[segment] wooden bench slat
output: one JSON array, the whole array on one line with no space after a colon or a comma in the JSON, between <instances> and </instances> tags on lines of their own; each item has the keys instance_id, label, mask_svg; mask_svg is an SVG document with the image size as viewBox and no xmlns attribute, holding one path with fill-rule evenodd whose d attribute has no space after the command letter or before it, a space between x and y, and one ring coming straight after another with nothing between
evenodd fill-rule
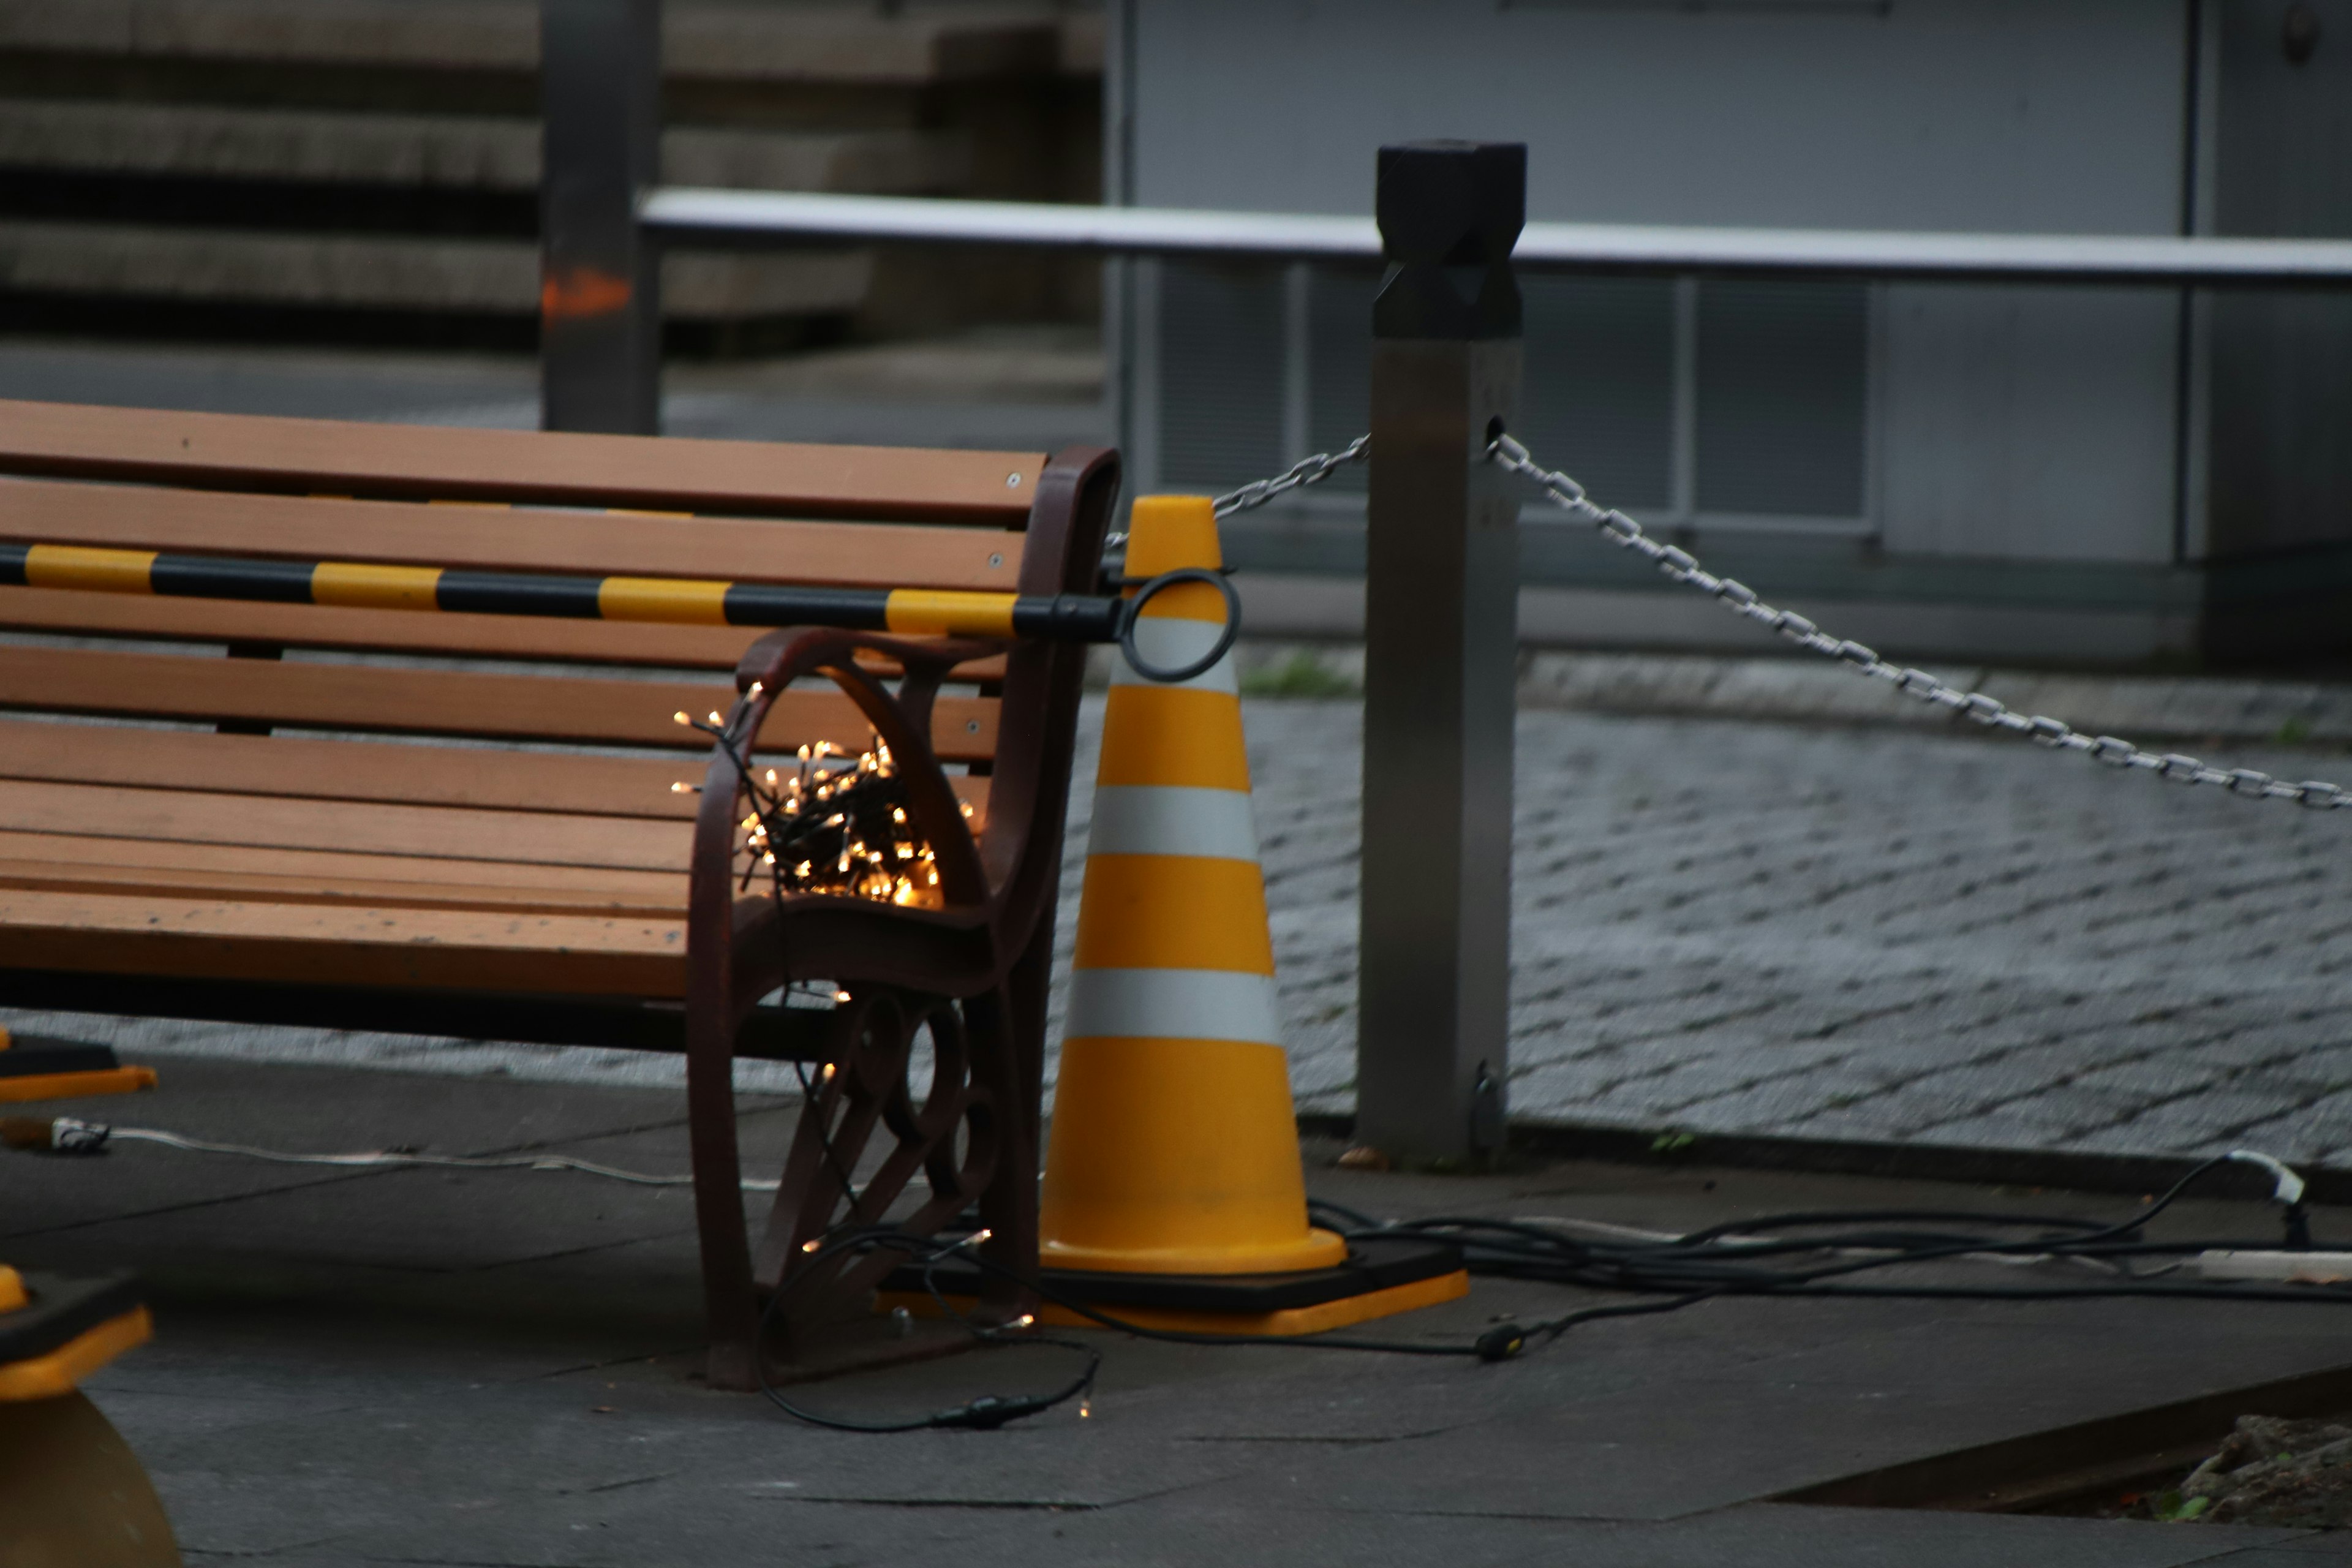
<instances>
[{"instance_id":1,"label":"wooden bench slat","mask_svg":"<svg viewBox=\"0 0 2352 1568\"><path fill-rule=\"evenodd\" d=\"M249 795L663 819L691 818L698 797L669 790L672 782L700 783L703 763L697 758L621 758L412 743L229 735L111 725L79 725L0 719L0 778L121 784ZM983 818L990 787L988 778L958 773L950 782Z\"/></svg>"},{"instance_id":2,"label":"wooden bench slat","mask_svg":"<svg viewBox=\"0 0 2352 1568\"><path fill-rule=\"evenodd\" d=\"M346 848L320 849L0 828L0 858L19 862L169 871L254 873L330 887L340 881L368 881L425 889L451 886L623 897L656 908L683 907L687 882L680 871L534 861L448 858L407 852L387 854ZM255 810L272 810L275 802L254 802Z\"/></svg>"},{"instance_id":3,"label":"wooden bench slat","mask_svg":"<svg viewBox=\"0 0 2352 1568\"><path fill-rule=\"evenodd\" d=\"M1022 534L922 525L769 519L681 518L223 492L21 479L0 483L0 540L303 559L327 559L520 572L669 576L819 585L1012 590L1018 583ZM7 404L0 403L0 449L5 447Z\"/></svg>"},{"instance_id":4,"label":"wooden bench slat","mask_svg":"<svg viewBox=\"0 0 2352 1568\"><path fill-rule=\"evenodd\" d=\"M0 829L115 838L358 852L391 856L682 872L687 864L692 825L682 822L284 798L264 801L240 795L102 785L0 781Z\"/></svg>"},{"instance_id":5,"label":"wooden bench slat","mask_svg":"<svg viewBox=\"0 0 2352 1568\"><path fill-rule=\"evenodd\" d=\"M0 401L0 471L304 493L523 500L692 511L742 510L762 514L919 519L1017 528L1025 517L1045 458L1038 455L481 430Z\"/></svg>"},{"instance_id":6,"label":"wooden bench slat","mask_svg":"<svg viewBox=\"0 0 2352 1568\"><path fill-rule=\"evenodd\" d=\"M0 889L0 961L5 967L266 983L534 992L635 997L677 997L684 994L686 939L683 922L593 916L262 903Z\"/></svg>"},{"instance_id":7,"label":"wooden bench slat","mask_svg":"<svg viewBox=\"0 0 2352 1568\"><path fill-rule=\"evenodd\" d=\"M597 913L653 919L683 919L688 891L685 875L362 855L0 831L0 888L273 902L335 903L348 905Z\"/></svg>"},{"instance_id":8,"label":"wooden bench slat","mask_svg":"<svg viewBox=\"0 0 2352 1568\"><path fill-rule=\"evenodd\" d=\"M418 733L681 749L705 742L672 720L678 710L702 717L732 702L732 686L611 679L558 679L355 665L250 660L0 646L0 709L215 722L231 721L343 731ZM761 738L763 746L788 749L821 740L861 751L872 730L847 697L832 691L793 690L779 694ZM992 757L998 720L993 698L941 697L934 713L934 749L945 760L969 762Z\"/></svg>"},{"instance_id":9,"label":"wooden bench slat","mask_svg":"<svg viewBox=\"0 0 2352 1568\"><path fill-rule=\"evenodd\" d=\"M700 763L693 759L620 758L414 743L231 735L131 727L0 720L0 778L121 784L264 795L665 819L691 818L698 797L670 792L673 781L699 782Z\"/></svg>"},{"instance_id":10,"label":"wooden bench slat","mask_svg":"<svg viewBox=\"0 0 2352 1568\"><path fill-rule=\"evenodd\" d=\"M0 630L221 643L235 641L337 650L731 670L762 629L592 621L451 613L426 613L238 602L0 586ZM976 682L1002 680L1005 663L1000 656L960 667L958 679ZM874 665L895 673L896 665Z\"/></svg>"}]
</instances>

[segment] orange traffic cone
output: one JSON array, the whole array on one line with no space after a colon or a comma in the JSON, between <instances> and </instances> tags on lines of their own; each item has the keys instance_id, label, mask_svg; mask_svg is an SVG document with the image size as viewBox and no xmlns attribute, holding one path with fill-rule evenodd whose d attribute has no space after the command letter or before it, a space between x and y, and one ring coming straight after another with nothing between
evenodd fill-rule
<instances>
[{"instance_id":1,"label":"orange traffic cone","mask_svg":"<svg viewBox=\"0 0 2352 1568\"><path fill-rule=\"evenodd\" d=\"M1366 1271L1340 1236L1309 1226L1285 1052L1278 1027L1273 959L1236 682L1230 656L1184 683L1155 684L1120 666L1108 698L1067 1018L1041 1204L1041 1266L1066 1283L1070 1274L1193 1277L1168 1303L1205 1304L1198 1277L1333 1274L1304 1318L1297 1289L1277 1299L1233 1292L1223 1311L1180 1314L1189 1325L1249 1332L1311 1331L1462 1294L1467 1279L1443 1250ZM1211 501L1199 497L1143 497L1133 505L1125 574L1131 579L1223 563ZM1158 594L1139 616L1137 651L1159 668L1182 667L1213 647L1226 615L1223 596L1206 584L1186 584ZM1134 1279L1100 1300L1150 1305Z\"/></svg>"}]
</instances>

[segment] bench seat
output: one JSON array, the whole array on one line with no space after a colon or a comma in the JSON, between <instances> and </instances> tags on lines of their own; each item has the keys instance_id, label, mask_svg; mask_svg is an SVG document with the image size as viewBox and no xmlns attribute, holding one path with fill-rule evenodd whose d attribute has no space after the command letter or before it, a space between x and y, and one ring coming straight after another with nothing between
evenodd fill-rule
<instances>
[{"instance_id":1,"label":"bench seat","mask_svg":"<svg viewBox=\"0 0 2352 1568\"><path fill-rule=\"evenodd\" d=\"M715 1379L747 1383L757 1302L780 1287L800 1239L894 1203L919 1167L936 1190L904 1220L933 1226L978 1200L1012 1262L1034 1262L1035 1142L1046 968L1083 649L285 602L243 603L62 586L0 585L0 1005L686 1049ZM301 561L850 587L1096 593L1117 461L1094 448L1047 457L442 430L0 402L0 542ZM751 878L732 768L677 717L731 713L761 711L752 760L769 767L824 745L856 753L888 734L958 891L947 908L898 909L839 896L773 900ZM755 1268L743 1222L728 1065L736 1054L831 1064L812 1099ZM888 1193L833 1179L869 1140L895 1143ZM921 1037L946 1087L917 1110L906 1079ZM821 977L824 1007L779 1006L777 986Z\"/></svg>"}]
</instances>

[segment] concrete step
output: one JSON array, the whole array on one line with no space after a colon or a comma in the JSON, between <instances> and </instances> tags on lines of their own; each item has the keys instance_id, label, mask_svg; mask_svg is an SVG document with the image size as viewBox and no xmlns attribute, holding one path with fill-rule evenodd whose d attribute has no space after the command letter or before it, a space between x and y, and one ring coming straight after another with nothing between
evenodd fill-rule
<instances>
[{"instance_id":1,"label":"concrete step","mask_svg":"<svg viewBox=\"0 0 2352 1568\"><path fill-rule=\"evenodd\" d=\"M412 68L530 71L539 64L538 6L534 0L0 0L0 49L167 59L354 65ZM1099 69L1099 19L1063 16L1043 5L963 14L882 15L878 9L690 4L668 5L664 26L665 71L670 76L751 81L917 84Z\"/></svg>"},{"instance_id":2,"label":"concrete step","mask_svg":"<svg viewBox=\"0 0 2352 1568\"><path fill-rule=\"evenodd\" d=\"M540 257L531 242L389 236L317 236L215 229L36 221L0 221L0 289L33 293L193 299L256 304L532 314L539 309ZM672 319L710 321L854 311L866 297L874 266L869 252L808 251L762 254L673 252L663 263L664 313Z\"/></svg>"},{"instance_id":3,"label":"concrete step","mask_svg":"<svg viewBox=\"0 0 2352 1568\"><path fill-rule=\"evenodd\" d=\"M0 100L0 165L77 173L392 184L415 187L530 191L541 177L541 127L537 120L481 116L348 113L165 104L20 100ZM794 131L684 126L666 131L662 149L664 178L681 184L870 194L950 194L967 187L972 161L969 136L953 130Z\"/></svg>"}]
</instances>

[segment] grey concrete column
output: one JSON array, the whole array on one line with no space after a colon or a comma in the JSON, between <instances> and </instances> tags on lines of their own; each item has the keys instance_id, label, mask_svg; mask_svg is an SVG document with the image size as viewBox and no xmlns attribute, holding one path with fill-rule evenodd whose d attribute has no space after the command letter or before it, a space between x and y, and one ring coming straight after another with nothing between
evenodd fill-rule
<instances>
[{"instance_id":1,"label":"grey concrete column","mask_svg":"<svg viewBox=\"0 0 2352 1568\"><path fill-rule=\"evenodd\" d=\"M548 429L656 435L659 419L659 255L641 233L635 214L638 194L658 179L660 43L660 0L541 0L542 234L541 339L543 426Z\"/></svg>"},{"instance_id":2,"label":"grey concrete column","mask_svg":"<svg viewBox=\"0 0 2352 1568\"><path fill-rule=\"evenodd\" d=\"M1516 144L1430 142L1381 149L1376 210L1391 273L1375 304L1371 382L1357 1139L1408 1162L1478 1163L1501 1142L1508 1024L1518 498L1483 451L1514 413L1520 378L1520 309L1507 258L1524 221L1525 147Z\"/></svg>"}]
</instances>

